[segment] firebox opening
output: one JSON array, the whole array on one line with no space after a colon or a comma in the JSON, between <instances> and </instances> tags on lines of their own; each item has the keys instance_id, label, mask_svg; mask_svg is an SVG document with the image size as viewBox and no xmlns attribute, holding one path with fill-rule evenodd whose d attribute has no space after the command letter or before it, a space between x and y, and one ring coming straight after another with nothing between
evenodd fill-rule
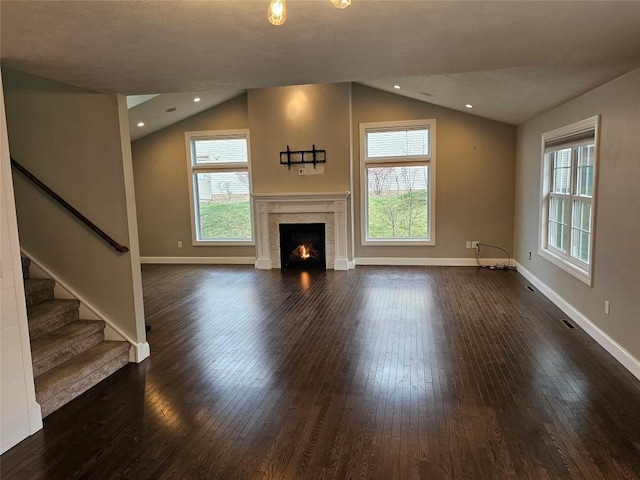
<instances>
[{"instance_id":1,"label":"firebox opening","mask_svg":"<svg viewBox=\"0 0 640 480\"><path fill-rule=\"evenodd\" d=\"M293 224L279 223L280 239L281 268L319 268L326 269L325 240L325 223L301 223Z\"/></svg>"}]
</instances>

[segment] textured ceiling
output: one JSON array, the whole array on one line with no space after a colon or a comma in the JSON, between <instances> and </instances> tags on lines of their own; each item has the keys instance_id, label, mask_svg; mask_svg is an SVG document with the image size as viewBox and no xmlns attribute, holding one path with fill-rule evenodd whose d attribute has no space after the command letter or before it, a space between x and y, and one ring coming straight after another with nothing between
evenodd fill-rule
<instances>
[{"instance_id":1,"label":"textured ceiling","mask_svg":"<svg viewBox=\"0 0 640 480\"><path fill-rule=\"evenodd\" d=\"M190 117L243 93L243 90L219 89L205 91L165 94L154 96L129 108L130 136L132 140L136 140L156 131ZM139 122L145 123L141 128L137 126ZM197 103L193 101L196 97L200 99ZM129 99L138 97L128 97Z\"/></svg>"},{"instance_id":2,"label":"textured ceiling","mask_svg":"<svg viewBox=\"0 0 640 480\"><path fill-rule=\"evenodd\" d=\"M353 81L389 90L395 82L403 87L398 93L457 109L472 102L474 114L514 124L640 66L640 2L594 1L402 1L355 0L345 11L334 8L328 0L289 0L287 24L277 28L266 22L267 1L125 1L41 2L4 0L0 3L1 31L0 47L3 65L94 90L130 94L189 92L208 90L235 91L277 85Z\"/></svg>"}]
</instances>

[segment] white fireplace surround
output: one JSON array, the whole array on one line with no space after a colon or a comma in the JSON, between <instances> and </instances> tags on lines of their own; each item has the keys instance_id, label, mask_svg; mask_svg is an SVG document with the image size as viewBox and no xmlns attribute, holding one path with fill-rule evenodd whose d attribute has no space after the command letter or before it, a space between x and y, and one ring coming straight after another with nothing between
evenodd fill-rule
<instances>
[{"instance_id":1,"label":"white fireplace surround","mask_svg":"<svg viewBox=\"0 0 640 480\"><path fill-rule=\"evenodd\" d=\"M350 192L315 193L261 194L252 195L255 211L256 239L256 257L255 268L260 269L280 268L279 255L279 239L278 224L283 223L325 223L326 239L327 267L336 270L348 270L347 245L347 202Z\"/></svg>"}]
</instances>

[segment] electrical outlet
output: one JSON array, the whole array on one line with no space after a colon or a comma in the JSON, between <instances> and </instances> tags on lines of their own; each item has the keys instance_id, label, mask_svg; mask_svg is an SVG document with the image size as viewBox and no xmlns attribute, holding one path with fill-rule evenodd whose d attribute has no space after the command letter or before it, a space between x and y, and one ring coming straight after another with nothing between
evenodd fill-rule
<instances>
[{"instance_id":1,"label":"electrical outlet","mask_svg":"<svg viewBox=\"0 0 640 480\"><path fill-rule=\"evenodd\" d=\"M471 248L477 248L475 249L479 248L479 241L471 241Z\"/></svg>"},{"instance_id":2,"label":"electrical outlet","mask_svg":"<svg viewBox=\"0 0 640 480\"><path fill-rule=\"evenodd\" d=\"M300 167L299 170L299 175L306 175L306 169L304 167Z\"/></svg>"},{"instance_id":3,"label":"electrical outlet","mask_svg":"<svg viewBox=\"0 0 640 480\"><path fill-rule=\"evenodd\" d=\"M177 243L177 248L182 248L182 243L183 242L179 241Z\"/></svg>"},{"instance_id":4,"label":"electrical outlet","mask_svg":"<svg viewBox=\"0 0 640 480\"><path fill-rule=\"evenodd\" d=\"M607 315L609 315L610 311L610 303L609 301L605 301L604 309L604 313Z\"/></svg>"},{"instance_id":5,"label":"electrical outlet","mask_svg":"<svg viewBox=\"0 0 640 480\"><path fill-rule=\"evenodd\" d=\"M468 249L472 248L471 245L471 241L467 241L466 244L466 248Z\"/></svg>"}]
</instances>

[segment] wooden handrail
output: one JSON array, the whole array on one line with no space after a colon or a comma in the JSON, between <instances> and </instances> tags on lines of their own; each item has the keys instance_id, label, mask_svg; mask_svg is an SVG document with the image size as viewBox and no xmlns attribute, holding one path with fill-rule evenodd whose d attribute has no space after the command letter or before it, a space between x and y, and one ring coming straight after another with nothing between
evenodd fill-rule
<instances>
[{"instance_id":1,"label":"wooden handrail","mask_svg":"<svg viewBox=\"0 0 640 480\"><path fill-rule=\"evenodd\" d=\"M119 253L125 253L129 251L128 247L119 244L71 205L45 184L28 170L11 157L11 165L36 185L60 204L105 241Z\"/></svg>"}]
</instances>

